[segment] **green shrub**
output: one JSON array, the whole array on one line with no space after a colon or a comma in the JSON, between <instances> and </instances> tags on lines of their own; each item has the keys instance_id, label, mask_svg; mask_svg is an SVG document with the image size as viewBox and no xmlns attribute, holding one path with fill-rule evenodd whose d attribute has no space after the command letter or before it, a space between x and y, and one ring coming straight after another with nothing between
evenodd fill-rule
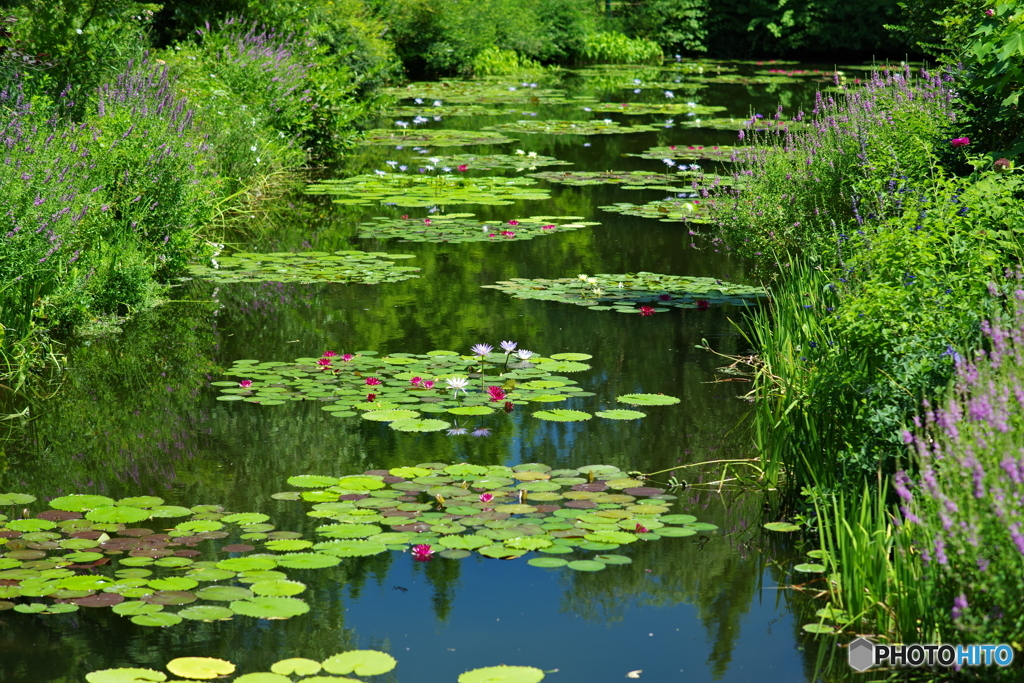
<instances>
[{"instance_id":1,"label":"green shrub","mask_svg":"<svg viewBox=\"0 0 1024 683\"><path fill-rule=\"evenodd\" d=\"M491 47L483 50L473 58L472 68L475 76L513 75L542 69L541 65L536 61L521 57L515 52L511 50L503 50L495 47Z\"/></svg>"},{"instance_id":2,"label":"green shrub","mask_svg":"<svg viewBox=\"0 0 1024 683\"><path fill-rule=\"evenodd\" d=\"M631 64L660 63L663 57L660 46L656 42L640 38L632 38L617 32L600 32L587 37L581 53L583 59L590 62L621 63Z\"/></svg>"}]
</instances>

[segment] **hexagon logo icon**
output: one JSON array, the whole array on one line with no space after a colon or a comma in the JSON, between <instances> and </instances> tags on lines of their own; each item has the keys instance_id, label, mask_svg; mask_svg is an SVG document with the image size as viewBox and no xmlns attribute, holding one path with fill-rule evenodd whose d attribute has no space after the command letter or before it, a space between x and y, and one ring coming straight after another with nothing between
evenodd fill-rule
<instances>
[{"instance_id":1,"label":"hexagon logo icon","mask_svg":"<svg viewBox=\"0 0 1024 683\"><path fill-rule=\"evenodd\" d=\"M850 666L854 669L860 672L865 671L874 665L874 643L866 638L860 637L850 643L848 647L848 661Z\"/></svg>"}]
</instances>

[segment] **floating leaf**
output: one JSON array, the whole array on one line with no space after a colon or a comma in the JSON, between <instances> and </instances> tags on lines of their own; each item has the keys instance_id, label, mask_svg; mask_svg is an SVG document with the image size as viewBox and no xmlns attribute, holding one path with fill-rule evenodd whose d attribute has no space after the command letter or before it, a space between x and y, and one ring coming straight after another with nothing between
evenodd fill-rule
<instances>
[{"instance_id":1,"label":"floating leaf","mask_svg":"<svg viewBox=\"0 0 1024 683\"><path fill-rule=\"evenodd\" d=\"M17 493L0 493L0 506L8 506L28 504L35 501L35 497L29 494Z\"/></svg>"},{"instance_id":2,"label":"floating leaf","mask_svg":"<svg viewBox=\"0 0 1024 683\"><path fill-rule=\"evenodd\" d=\"M516 141L499 133L484 131L464 131L448 129L423 129L412 131L398 131L377 129L368 131L364 134L360 141L362 145L408 145L425 144L441 147L446 146L491 145L511 143Z\"/></svg>"},{"instance_id":3,"label":"floating leaf","mask_svg":"<svg viewBox=\"0 0 1024 683\"><path fill-rule=\"evenodd\" d=\"M82 512L98 508L114 506L116 501L105 496L78 494L72 494L65 496L55 498L49 502L49 505L55 509L60 510Z\"/></svg>"},{"instance_id":4,"label":"floating leaf","mask_svg":"<svg viewBox=\"0 0 1024 683\"><path fill-rule=\"evenodd\" d=\"M298 486L306 488L318 488L331 486L337 484L338 478L334 477L310 475L299 475L290 477L287 481L289 485Z\"/></svg>"},{"instance_id":5,"label":"floating leaf","mask_svg":"<svg viewBox=\"0 0 1024 683\"><path fill-rule=\"evenodd\" d=\"M605 570L606 565L602 562L594 560L577 560L568 563L566 566L570 569L577 571L585 571L589 572Z\"/></svg>"},{"instance_id":6,"label":"floating leaf","mask_svg":"<svg viewBox=\"0 0 1024 683\"><path fill-rule=\"evenodd\" d=\"M783 532L794 532L798 531L802 528L800 525L787 522L770 522L763 524L764 528L770 531Z\"/></svg>"},{"instance_id":7,"label":"floating leaf","mask_svg":"<svg viewBox=\"0 0 1024 683\"><path fill-rule=\"evenodd\" d=\"M502 665L475 669L462 673L458 678L458 683L538 683L546 677L543 671L534 667Z\"/></svg>"},{"instance_id":8,"label":"floating leaf","mask_svg":"<svg viewBox=\"0 0 1024 683\"><path fill-rule=\"evenodd\" d=\"M670 405L679 403L680 399L670 396L659 394L629 394L617 397L617 401L633 405L643 405L647 406L660 405Z\"/></svg>"},{"instance_id":9,"label":"floating leaf","mask_svg":"<svg viewBox=\"0 0 1024 683\"><path fill-rule=\"evenodd\" d=\"M323 669L329 673L336 674L347 674L352 673L362 676L373 676L387 673L395 668L397 661L390 654L372 650L355 650L334 655L323 661Z\"/></svg>"},{"instance_id":10,"label":"floating leaf","mask_svg":"<svg viewBox=\"0 0 1024 683\"><path fill-rule=\"evenodd\" d=\"M162 672L149 669L133 668L116 668L94 671L86 674L85 678L88 683L130 683L161 682L167 680L167 676Z\"/></svg>"},{"instance_id":11,"label":"floating leaf","mask_svg":"<svg viewBox=\"0 0 1024 683\"><path fill-rule=\"evenodd\" d=\"M580 411L559 409L552 409L554 410L540 411L532 413L533 417L549 421L565 422L589 420L592 416L588 413Z\"/></svg>"},{"instance_id":12,"label":"floating leaf","mask_svg":"<svg viewBox=\"0 0 1024 683\"><path fill-rule=\"evenodd\" d=\"M826 635L833 635L839 633L834 627L824 624L812 623L802 625L802 630L808 633Z\"/></svg>"},{"instance_id":13,"label":"floating leaf","mask_svg":"<svg viewBox=\"0 0 1024 683\"><path fill-rule=\"evenodd\" d=\"M169 661L166 665L167 669L174 675L190 679L199 679L203 680L216 678L230 674L235 671L235 665L225 660L206 657L181 657Z\"/></svg>"},{"instance_id":14,"label":"floating leaf","mask_svg":"<svg viewBox=\"0 0 1024 683\"><path fill-rule=\"evenodd\" d=\"M268 581L259 581L250 585L250 590L257 595L266 596L293 596L305 591L306 585L298 581L282 580L270 580Z\"/></svg>"},{"instance_id":15,"label":"floating leaf","mask_svg":"<svg viewBox=\"0 0 1024 683\"><path fill-rule=\"evenodd\" d=\"M548 120L524 120L487 126L484 129L503 132L555 135L590 135L625 134L655 131L664 127L640 124L629 126L623 126L619 123L610 119L596 120Z\"/></svg>"},{"instance_id":16,"label":"floating leaf","mask_svg":"<svg viewBox=\"0 0 1024 683\"><path fill-rule=\"evenodd\" d=\"M340 559L336 556L317 553L290 553L277 557L277 564L282 567L300 569L316 569L334 566L340 563Z\"/></svg>"},{"instance_id":17,"label":"floating leaf","mask_svg":"<svg viewBox=\"0 0 1024 683\"><path fill-rule=\"evenodd\" d=\"M231 610L237 614L257 618L272 620L285 619L300 615L309 611L309 605L299 599L290 597L255 597L230 603Z\"/></svg>"},{"instance_id":18,"label":"floating leaf","mask_svg":"<svg viewBox=\"0 0 1024 683\"><path fill-rule=\"evenodd\" d=\"M802 563L794 566L794 570L799 572L810 573L824 572L826 569L825 565L814 563Z\"/></svg>"},{"instance_id":19,"label":"floating leaf","mask_svg":"<svg viewBox=\"0 0 1024 683\"><path fill-rule=\"evenodd\" d=\"M139 522L148 519L151 514L148 510L126 506L110 506L108 507L98 507L86 513L85 518L93 522L106 523L130 523Z\"/></svg>"},{"instance_id":20,"label":"floating leaf","mask_svg":"<svg viewBox=\"0 0 1024 683\"><path fill-rule=\"evenodd\" d=\"M566 566L568 562L562 558L544 557L536 557L527 561L527 564L537 567L548 568L554 568Z\"/></svg>"},{"instance_id":21,"label":"floating leaf","mask_svg":"<svg viewBox=\"0 0 1024 683\"><path fill-rule=\"evenodd\" d=\"M179 611L175 614L185 619L208 622L223 620L229 620L234 616L234 612L228 608L214 605L193 605Z\"/></svg>"},{"instance_id":22,"label":"floating leaf","mask_svg":"<svg viewBox=\"0 0 1024 683\"><path fill-rule=\"evenodd\" d=\"M646 417L645 413L638 411L618 409L595 412L595 416L601 417L606 419L621 420L634 420Z\"/></svg>"},{"instance_id":23,"label":"floating leaf","mask_svg":"<svg viewBox=\"0 0 1024 683\"><path fill-rule=\"evenodd\" d=\"M321 670L322 666L320 662L314 660L303 658L289 658L277 662L270 667L272 672L284 675L290 675L309 676L317 673Z\"/></svg>"},{"instance_id":24,"label":"floating leaf","mask_svg":"<svg viewBox=\"0 0 1024 683\"><path fill-rule=\"evenodd\" d=\"M390 427L398 431L407 432L435 432L450 428L451 424L442 420L430 419L410 419L394 421L390 423Z\"/></svg>"},{"instance_id":25,"label":"floating leaf","mask_svg":"<svg viewBox=\"0 0 1024 683\"><path fill-rule=\"evenodd\" d=\"M138 615L131 618L132 623L140 626L155 627L166 627L176 625L182 621L182 618L176 614L163 612Z\"/></svg>"}]
</instances>

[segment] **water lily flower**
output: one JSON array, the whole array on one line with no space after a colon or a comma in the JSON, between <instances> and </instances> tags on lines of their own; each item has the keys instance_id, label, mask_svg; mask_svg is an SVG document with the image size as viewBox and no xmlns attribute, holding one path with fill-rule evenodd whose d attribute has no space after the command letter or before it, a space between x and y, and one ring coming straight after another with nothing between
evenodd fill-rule
<instances>
[{"instance_id":1,"label":"water lily flower","mask_svg":"<svg viewBox=\"0 0 1024 683\"><path fill-rule=\"evenodd\" d=\"M695 164L691 164L688 168L692 171L700 171L701 169L700 165Z\"/></svg>"},{"instance_id":2,"label":"water lily flower","mask_svg":"<svg viewBox=\"0 0 1024 683\"><path fill-rule=\"evenodd\" d=\"M411 386L417 387L422 385L423 380L420 376L416 376L412 378L411 377L410 382Z\"/></svg>"},{"instance_id":3,"label":"water lily flower","mask_svg":"<svg viewBox=\"0 0 1024 683\"><path fill-rule=\"evenodd\" d=\"M642 83L641 79L633 79L633 83L637 85L639 85Z\"/></svg>"},{"instance_id":4,"label":"water lily flower","mask_svg":"<svg viewBox=\"0 0 1024 683\"><path fill-rule=\"evenodd\" d=\"M952 147L957 148L965 147L970 145L970 139L966 137L959 138L951 139L950 143Z\"/></svg>"},{"instance_id":5,"label":"water lily flower","mask_svg":"<svg viewBox=\"0 0 1024 683\"><path fill-rule=\"evenodd\" d=\"M521 149L518 149L514 152L518 155L524 155L525 153L525 151Z\"/></svg>"},{"instance_id":6,"label":"water lily flower","mask_svg":"<svg viewBox=\"0 0 1024 683\"><path fill-rule=\"evenodd\" d=\"M491 434L491 429L487 428L479 428L470 433L470 436L477 437L489 437Z\"/></svg>"},{"instance_id":7,"label":"water lily flower","mask_svg":"<svg viewBox=\"0 0 1024 683\"><path fill-rule=\"evenodd\" d=\"M334 357L338 355L336 352L332 351L325 351L322 355L322 357L326 358L330 358Z\"/></svg>"},{"instance_id":8,"label":"water lily flower","mask_svg":"<svg viewBox=\"0 0 1024 683\"><path fill-rule=\"evenodd\" d=\"M619 282L617 285L618 288L620 289L624 288L624 284L623 282Z\"/></svg>"},{"instance_id":9,"label":"water lily flower","mask_svg":"<svg viewBox=\"0 0 1024 683\"><path fill-rule=\"evenodd\" d=\"M381 380L375 377L367 377L364 383L368 386L377 386L382 384Z\"/></svg>"},{"instance_id":10,"label":"water lily flower","mask_svg":"<svg viewBox=\"0 0 1024 683\"><path fill-rule=\"evenodd\" d=\"M325 369L331 366L332 362L329 358L321 358L317 360L317 365Z\"/></svg>"},{"instance_id":11,"label":"water lily flower","mask_svg":"<svg viewBox=\"0 0 1024 683\"><path fill-rule=\"evenodd\" d=\"M442 172L447 173L451 172L451 168L446 166L441 168Z\"/></svg>"},{"instance_id":12,"label":"water lily flower","mask_svg":"<svg viewBox=\"0 0 1024 683\"><path fill-rule=\"evenodd\" d=\"M587 280L588 276L585 274L578 274L577 277L579 280L584 282Z\"/></svg>"},{"instance_id":13,"label":"water lily flower","mask_svg":"<svg viewBox=\"0 0 1024 683\"><path fill-rule=\"evenodd\" d=\"M447 430L447 435L452 436L464 435L468 433L468 429L460 427L454 427L456 428L451 428Z\"/></svg>"},{"instance_id":14,"label":"water lily flower","mask_svg":"<svg viewBox=\"0 0 1024 683\"><path fill-rule=\"evenodd\" d=\"M664 164L665 164L670 167L674 166L675 165L675 161L674 160L669 158L666 158L662 160Z\"/></svg>"},{"instance_id":15,"label":"water lily flower","mask_svg":"<svg viewBox=\"0 0 1024 683\"><path fill-rule=\"evenodd\" d=\"M251 387L253 383L252 380L245 379L245 380L240 381L238 384L240 388L247 389Z\"/></svg>"},{"instance_id":16,"label":"water lily flower","mask_svg":"<svg viewBox=\"0 0 1024 683\"><path fill-rule=\"evenodd\" d=\"M657 298L662 301L666 301L671 300L672 296L670 294L664 293L666 294L662 294Z\"/></svg>"},{"instance_id":17,"label":"water lily flower","mask_svg":"<svg viewBox=\"0 0 1024 683\"><path fill-rule=\"evenodd\" d=\"M468 169L468 165L466 164L462 164L457 167L458 172L466 172Z\"/></svg>"},{"instance_id":18,"label":"water lily flower","mask_svg":"<svg viewBox=\"0 0 1024 683\"><path fill-rule=\"evenodd\" d=\"M528 350L522 349L517 350L517 357L521 360L525 361L529 359L535 355L534 352Z\"/></svg>"},{"instance_id":19,"label":"water lily flower","mask_svg":"<svg viewBox=\"0 0 1024 683\"><path fill-rule=\"evenodd\" d=\"M341 358L341 360L345 362L349 362L353 360L354 357L353 354L344 354Z\"/></svg>"},{"instance_id":20,"label":"water lily flower","mask_svg":"<svg viewBox=\"0 0 1024 683\"><path fill-rule=\"evenodd\" d=\"M494 494L489 492L480 494L479 498L480 502L485 503L490 503L494 498Z\"/></svg>"},{"instance_id":21,"label":"water lily flower","mask_svg":"<svg viewBox=\"0 0 1024 683\"><path fill-rule=\"evenodd\" d=\"M593 277L590 277L585 281L589 284L594 285L598 282L597 278Z\"/></svg>"},{"instance_id":22,"label":"water lily flower","mask_svg":"<svg viewBox=\"0 0 1024 683\"><path fill-rule=\"evenodd\" d=\"M583 107L583 111L589 112L592 111L592 108L588 107Z\"/></svg>"},{"instance_id":23,"label":"water lily flower","mask_svg":"<svg viewBox=\"0 0 1024 683\"><path fill-rule=\"evenodd\" d=\"M519 223L519 221L517 220L510 220L509 222L508 220L508 225L513 226L517 226Z\"/></svg>"},{"instance_id":24,"label":"water lily flower","mask_svg":"<svg viewBox=\"0 0 1024 683\"><path fill-rule=\"evenodd\" d=\"M504 400L506 396L502 388L498 386L488 386L486 390L492 402Z\"/></svg>"},{"instance_id":25,"label":"water lily flower","mask_svg":"<svg viewBox=\"0 0 1024 683\"><path fill-rule=\"evenodd\" d=\"M549 224L547 225L541 226L541 230L549 231L555 229L556 226L553 224Z\"/></svg>"},{"instance_id":26,"label":"water lily flower","mask_svg":"<svg viewBox=\"0 0 1024 683\"><path fill-rule=\"evenodd\" d=\"M404 129L408 127L409 123L405 121L395 121L395 125Z\"/></svg>"},{"instance_id":27,"label":"water lily flower","mask_svg":"<svg viewBox=\"0 0 1024 683\"><path fill-rule=\"evenodd\" d=\"M421 116L416 116L413 120L414 125L415 124L421 124L427 122L427 119Z\"/></svg>"},{"instance_id":28,"label":"water lily flower","mask_svg":"<svg viewBox=\"0 0 1024 683\"><path fill-rule=\"evenodd\" d=\"M368 402L372 402L376 400L376 394L374 393L368 393L366 396L366 401Z\"/></svg>"},{"instance_id":29,"label":"water lily flower","mask_svg":"<svg viewBox=\"0 0 1024 683\"><path fill-rule=\"evenodd\" d=\"M428 390L432 389L434 385L434 381L432 380L424 380L422 383L423 388Z\"/></svg>"},{"instance_id":30,"label":"water lily flower","mask_svg":"<svg viewBox=\"0 0 1024 683\"><path fill-rule=\"evenodd\" d=\"M649 530L641 524L637 523L635 527L635 533L642 534L649 533Z\"/></svg>"},{"instance_id":31,"label":"water lily flower","mask_svg":"<svg viewBox=\"0 0 1024 683\"><path fill-rule=\"evenodd\" d=\"M454 391L453 395L457 395L460 390L465 394L467 394L465 388L468 384L468 377L457 376L446 379L447 386Z\"/></svg>"},{"instance_id":32,"label":"water lily flower","mask_svg":"<svg viewBox=\"0 0 1024 683\"><path fill-rule=\"evenodd\" d=\"M505 354L510 354L517 349L517 343L513 341L502 341L500 344L501 348L507 353Z\"/></svg>"},{"instance_id":33,"label":"water lily flower","mask_svg":"<svg viewBox=\"0 0 1024 683\"><path fill-rule=\"evenodd\" d=\"M502 231L500 234L505 237L510 238L515 237L516 232L510 231Z\"/></svg>"},{"instance_id":34,"label":"water lily flower","mask_svg":"<svg viewBox=\"0 0 1024 683\"><path fill-rule=\"evenodd\" d=\"M397 166L399 162L392 160L390 160L385 162L385 163L393 168Z\"/></svg>"},{"instance_id":35,"label":"water lily flower","mask_svg":"<svg viewBox=\"0 0 1024 683\"><path fill-rule=\"evenodd\" d=\"M414 101L414 103L419 105L424 103L422 98L415 98Z\"/></svg>"},{"instance_id":36,"label":"water lily flower","mask_svg":"<svg viewBox=\"0 0 1024 683\"><path fill-rule=\"evenodd\" d=\"M610 124L609 125L613 123L613 120L609 118L607 118L602 121L606 124Z\"/></svg>"},{"instance_id":37,"label":"water lily flower","mask_svg":"<svg viewBox=\"0 0 1024 683\"><path fill-rule=\"evenodd\" d=\"M527 156L531 158L537 158L538 155L536 151L530 151Z\"/></svg>"},{"instance_id":38,"label":"water lily flower","mask_svg":"<svg viewBox=\"0 0 1024 683\"><path fill-rule=\"evenodd\" d=\"M481 357L485 356L490 353L494 349L491 345L484 343L474 345L471 349L473 354Z\"/></svg>"},{"instance_id":39,"label":"water lily flower","mask_svg":"<svg viewBox=\"0 0 1024 683\"><path fill-rule=\"evenodd\" d=\"M710 302L704 299L696 300L696 306L698 310L704 311L709 310L710 306Z\"/></svg>"},{"instance_id":40,"label":"water lily flower","mask_svg":"<svg viewBox=\"0 0 1024 683\"><path fill-rule=\"evenodd\" d=\"M594 287L592 291L593 291L593 293L596 297L600 297L603 295L604 291L602 288L598 287Z\"/></svg>"},{"instance_id":41,"label":"water lily flower","mask_svg":"<svg viewBox=\"0 0 1024 683\"><path fill-rule=\"evenodd\" d=\"M433 106L437 107L442 106L442 101L440 100L436 100L433 102Z\"/></svg>"},{"instance_id":42,"label":"water lily flower","mask_svg":"<svg viewBox=\"0 0 1024 683\"><path fill-rule=\"evenodd\" d=\"M639 312L641 316L646 317L653 315L655 311L653 307L645 305L639 306Z\"/></svg>"},{"instance_id":43,"label":"water lily flower","mask_svg":"<svg viewBox=\"0 0 1024 683\"><path fill-rule=\"evenodd\" d=\"M635 94L638 94L642 92L643 91L639 88L637 88L633 90L634 95Z\"/></svg>"},{"instance_id":44,"label":"water lily flower","mask_svg":"<svg viewBox=\"0 0 1024 683\"><path fill-rule=\"evenodd\" d=\"M404 171L408 170L408 166L406 165L400 165L399 168L399 170L404 172Z\"/></svg>"},{"instance_id":45,"label":"water lily flower","mask_svg":"<svg viewBox=\"0 0 1024 683\"><path fill-rule=\"evenodd\" d=\"M428 218L427 218L423 221L425 225L430 225L432 221Z\"/></svg>"},{"instance_id":46,"label":"water lily flower","mask_svg":"<svg viewBox=\"0 0 1024 683\"><path fill-rule=\"evenodd\" d=\"M438 157L434 156L435 157L429 157L428 159L432 164L436 164L440 162L442 160Z\"/></svg>"},{"instance_id":47,"label":"water lily flower","mask_svg":"<svg viewBox=\"0 0 1024 683\"><path fill-rule=\"evenodd\" d=\"M434 551L429 544L419 544L412 547L412 554L414 561L423 562L429 561L434 553Z\"/></svg>"},{"instance_id":48,"label":"water lily flower","mask_svg":"<svg viewBox=\"0 0 1024 683\"><path fill-rule=\"evenodd\" d=\"M666 98L674 98L674 94L672 91L666 90L664 94Z\"/></svg>"}]
</instances>

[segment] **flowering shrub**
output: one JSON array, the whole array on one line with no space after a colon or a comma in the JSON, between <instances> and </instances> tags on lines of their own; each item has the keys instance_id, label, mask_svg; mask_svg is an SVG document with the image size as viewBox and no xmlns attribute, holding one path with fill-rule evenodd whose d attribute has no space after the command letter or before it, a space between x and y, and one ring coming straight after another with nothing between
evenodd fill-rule
<instances>
[{"instance_id":1,"label":"flowering shrub","mask_svg":"<svg viewBox=\"0 0 1024 683\"><path fill-rule=\"evenodd\" d=\"M923 416L904 434L920 469L915 478L900 470L895 478L903 519L916 537L921 560L943 589L942 615L964 642L1008 642L1019 637L1024 624L1024 600L1020 580L1024 559L1024 372L1024 290L1020 273L1008 280L1010 315L982 325L988 349L966 359L951 351L957 362L954 386L947 399L925 404ZM1002 296L994 284L991 292Z\"/></svg>"}]
</instances>

